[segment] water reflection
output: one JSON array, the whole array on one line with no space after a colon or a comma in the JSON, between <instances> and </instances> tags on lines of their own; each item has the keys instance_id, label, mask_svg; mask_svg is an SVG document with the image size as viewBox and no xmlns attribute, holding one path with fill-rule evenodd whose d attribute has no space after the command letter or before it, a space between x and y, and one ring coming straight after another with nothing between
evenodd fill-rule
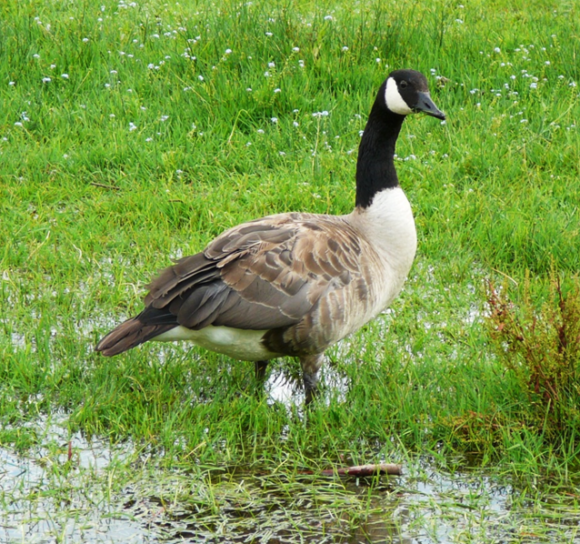
<instances>
[{"instance_id":1,"label":"water reflection","mask_svg":"<svg viewBox=\"0 0 580 544\"><path fill-rule=\"evenodd\" d=\"M103 440L88 440L78 433L69 434L63 417L36 422L45 434L47 446L34 449L22 456L0 447L0 541L4 544L102 543L117 544L153 544L249 542L253 543L436 544L446 542L496 543L505 542L555 542L580 543L580 527L577 502L572 493L541 502L523 500L509 481L476 471L450 472L439 469L433 459L417 458L406 460L402 477L342 478L292 472L285 474L217 470L199 473L166 469L153 463L155 456L130 464L135 447L129 443L113 447ZM279 402L298 402L295 394L275 371L268 384L269 394ZM113 483L121 466L130 467L133 480L118 489ZM339 387L349 385L338 375ZM325 379L333 379L331 370Z\"/></svg>"}]
</instances>

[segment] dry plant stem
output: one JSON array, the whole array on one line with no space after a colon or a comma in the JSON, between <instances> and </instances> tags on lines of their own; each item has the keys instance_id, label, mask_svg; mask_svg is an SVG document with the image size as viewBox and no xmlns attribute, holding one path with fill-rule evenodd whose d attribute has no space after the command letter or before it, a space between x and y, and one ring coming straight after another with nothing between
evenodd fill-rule
<instances>
[{"instance_id":1,"label":"dry plant stem","mask_svg":"<svg viewBox=\"0 0 580 544\"><path fill-rule=\"evenodd\" d=\"M326 469L321 471L321 474L326 475L334 475L332 474L355 476L359 477L372 476L380 474L393 475L402 475L402 466L395 464L366 464L364 465L359 465L348 467L343 467L335 469Z\"/></svg>"}]
</instances>

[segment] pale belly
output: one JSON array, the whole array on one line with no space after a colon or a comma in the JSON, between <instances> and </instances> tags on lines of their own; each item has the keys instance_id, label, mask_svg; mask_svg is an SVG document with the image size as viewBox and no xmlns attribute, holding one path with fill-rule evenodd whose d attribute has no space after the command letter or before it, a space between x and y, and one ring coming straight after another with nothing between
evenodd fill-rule
<instances>
[{"instance_id":1,"label":"pale belly","mask_svg":"<svg viewBox=\"0 0 580 544\"><path fill-rule=\"evenodd\" d=\"M262 342L262 338L267 330L247 330L218 326L209 326L199 330L193 330L180 326L178 326L153 338L154 341L189 341L208 350L229 356L231 358L248 361L267 360L281 355L273 353L266 349Z\"/></svg>"}]
</instances>

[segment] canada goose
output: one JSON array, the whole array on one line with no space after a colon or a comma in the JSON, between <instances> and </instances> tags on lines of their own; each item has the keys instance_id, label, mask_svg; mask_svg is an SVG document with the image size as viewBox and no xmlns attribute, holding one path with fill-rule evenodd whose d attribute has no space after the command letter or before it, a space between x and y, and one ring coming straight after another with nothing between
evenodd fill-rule
<instances>
[{"instance_id":1,"label":"canada goose","mask_svg":"<svg viewBox=\"0 0 580 544\"><path fill-rule=\"evenodd\" d=\"M263 380L268 360L282 356L297 356L301 363L306 400L309 404L316 391L317 375L327 348L361 327L385 309L399 293L412 264L416 249L416 230L410 205L399 183L394 163L395 144L406 115L420 111L440 119L446 118L431 100L425 75L413 70L397 70L390 73L379 89L359 146L356 174L356 206L352 213L342 216L290 213L269 216L239 225L221 234L200 253L180 259L151 282L143 311L120 325L102 339L95 348L107 357L119 354L149 340L166 341L188 340L199 346L240 360L255 361L257 376Z\"/></svg>"}]
</instances>

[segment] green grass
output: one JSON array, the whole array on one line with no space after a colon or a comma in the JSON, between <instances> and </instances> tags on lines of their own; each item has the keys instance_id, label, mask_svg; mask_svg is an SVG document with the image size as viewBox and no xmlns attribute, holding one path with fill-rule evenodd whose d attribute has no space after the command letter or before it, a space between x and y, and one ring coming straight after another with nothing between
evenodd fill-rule
<instances>
[{"instance_id":1,"label":"green grass","mask_svg":"<svg viewBox=\"0 0 580 544\"><path fill-rule=\"evenodd\" d=\"M579 91L580 14L575 3L545 0L408 3L267 2L213 4L209 2L9 2L0 7L0 383L0 441L23 452L46 441L38 418L64 412L69 431L148 448L165 469L189 467L203 481L195 466L244 467L296 476L300 470L385 459L407 460L408 452L434 452L454 466L456 457L516 478L525 489L539 478L566 487L577 468L580 429L570 427L557 441L522 421L529 397L492 347L484 317L486 310L485 280L508 277L520 285L529 274L531 296L544 301L550 269L569 280L580 268ZM404 291L391 310L329 353L333 371L348 387L339 389L330 378L321 401L306 418L297 404L269 403L254 396L253 366L184 346L144 346L111 360L94 354L94 344L109 328L140 309L147 281L174 257L196 252L226 228L261 215L295 210L341 214L353 209L356 150L375 92L391 68L410 67L427 73L435 103L448 114L446 125L426 116L407 119L398 144L399 176L415 211L420 251ZM277 362L274 373L297 375L295 361ZM363 505L351 522L361 527L369 509ZM125 466L122 480L135 478Z\"/></svg>"}]
</instances>

